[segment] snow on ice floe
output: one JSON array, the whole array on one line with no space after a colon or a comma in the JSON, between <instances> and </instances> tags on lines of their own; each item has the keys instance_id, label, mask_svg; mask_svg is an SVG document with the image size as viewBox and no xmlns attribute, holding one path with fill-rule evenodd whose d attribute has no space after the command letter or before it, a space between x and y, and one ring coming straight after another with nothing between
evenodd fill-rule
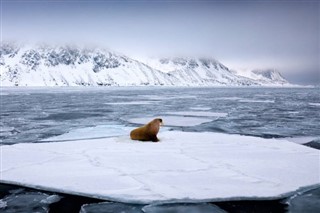
<instances>
[{"instance_id":1,"label":"snow on ice floe","mask_svg":"<svg viewBox=\"0 0 320 213\"><path fill-rule=\"evenodd\" d=\"M167 112L164 114L175 115L191 116L208 117L226 117L228 114L229 113L213 112L209 112L205 111L207 112L199 111L179 111L175 112Z\"/></svg>"},{"instance_id":2,"label":"snow on ice floe","mask_svg":"<svg viewBox=\"0 0 320 213\"><path fill-rule=\"evenodd\" d=\"M98 125L100 126L89 127L76 129L72 130L69 132L61 135L48 138L41 140L44 141L60 141L79 140L89 139L102 138L111 137L124 135L128 135L129 133L132 129L132 127L125 127L121 125Z\"/></svg>"},{"instance_id":3,"label":"snow on ice floe","mask_svg":"<svg viewBox=\"0 0 320 213\"><path fill-rule=\"evenodd\" d=\"M198 96L189 95L173 96L175 95L170 96L158 95L139 95L139 97L146 98L150 100L160 100L158 101L164 100L181 99L196 99L197 97Z\"/></svg>"},{"instance_id":4,"label":"snow on ice floe","mask_svg":"<svg viewBox=\"0 0 320 213\"><path fill-rule=\"evenodd\" d=\"M238 199L254 199L279 198L303 187L314 187L320 185L319 172L320 167L319 159L320 151L287 141L217 133L202 133L171 131L159 132L160 143L131 141L127 136L75 141L60 143L44 143L5 145L1 147L2 153L1 182L17 184L36 188L81 195L115 201L147 204L157 202L196 202Z\"/></svg>"},{"instance_id":5,"label":"snow on ice floe","mask_svg":"<svg viewBox=\"0 0 320 213\"><path fill-rule=\"evenodd\" d=\"M158 101L130 101L126 102L120 102L106 103L104 104L111 105L146 105L158 103Z\"/></svg>"},{"instance_id":6,"label":"snow on ice floe","mask_svg":"<svg viewBox=\"0 0 320 213\"><path fill-rule=\"evenodd\" d=\"M273 100L263 100L249 99L240 99L237 101L245 103L275 103L275 101Z\"/></svg>"},{"instance_id":7,"label":"snow on ice floe","mask_svg":"<svg viewBox=\"0 0 320 213\"><path fill-rule=\"evenodd\" d=\"M210 107L204 107L198 106L200 107L190 107L191 110L198 110L205 111L213 109Z\"/></svg>"},{"instance_id":8,"label":"snow on ice floe","mask_svg":"<svg viewBox=\"0 0 320 213\"><path fill-rule=\"evenodd\" d=\"M320 106L320 103L309 103L310 106Z\"/></svg>"},{"instance_id":9,"label":"snow on ice floe","mask_svg":"<svg viewBox=\"0 0 320 213\"><path fill-rule=\"evenodd\" d=\"M188 117L174 116L162 116L164 115L160 116L152 117L136 118L128 119L129 124L130 123L139 124L146 124L153 120L154 118L158 117L162 118L165 127L166 126L177 126L181 127L194 126L213 121L213 119L209 118Z\"/></svg>"}]
</instances>

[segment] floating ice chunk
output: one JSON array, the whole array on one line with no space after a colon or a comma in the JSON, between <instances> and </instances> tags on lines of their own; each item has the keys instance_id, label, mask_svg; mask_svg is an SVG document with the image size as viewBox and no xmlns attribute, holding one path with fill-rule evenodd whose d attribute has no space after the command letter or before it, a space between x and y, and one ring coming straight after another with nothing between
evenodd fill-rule
<instances>
[{"instance_id":1,"label":"floating ice chunk","mask_svg":"<svg viewBox=\"0 0 320 213\"><path fill-rule=\"evenodd\" d=\"M86 196L121 202L147 204L157 202L203 202L227 200L279 198L287 195L303 187L313 187L320 184L319 175L320 170L319 159L320 151L315 149L300 145L291 142L245 136L221 134L217 133L202 133L171 131L166 131L159 134L160 142L156 143L132 141L128 136L60 143L19 144L1 146L2 152L1 182L22 185L36 188Z\"/></svg>"},{"instance_id":2,"label":"floating ice chunk","mask_svg":"<svg viewBox=\"0 0 320 213\"><path fill-rule=\"evenodd\" d=\"M309 105L314 106L320 106L320 103L308 103Z\"/></svg>"},{"instance_id":3,"label":"floating ice chunk","mask_svg":"<svg viewBox=\"0 0 320 213\"><path fill-rule=\"evenodd\" d=\"M61 135L48 138L41 140L44 141L61 141L80 140L98 138L102 138L111 137L115 136L128 135L129 133L132 129L132 127L126 127L122 125L98 125L100 126L81 128L72 130L69 132Z\"/></svg>"},{"instance_id":4,"label":"floating ice chunk","mask_svg":"<svg viewBox=\"0 0 320 213\"><path fill-rule=\"evenodd\" d=\"M164 204L160 205L150 205L143 207L143 212L148 213L165 213L169 212L180 213L192 212L193 213L226 213L225 211L214 205L210 204Z\"/></svg>"},{"instance_id":5,"label":"floating ice chunk","mask_svg":"<svg viewBox=\"0 0 320 213\"><path fill-rule=\"evenodd\" d=\"M246 99L240 99L237 101L247 103L275 103L275 101L273 100L260 100Z\"/></svg>"},{"instance_id":6,"label":"floating ice chunk","mask_svg":"<svg viewBox=\"0 0 320 213\"><path fill-rule=\"evenodd\" d=\"M203 118L190 117L172 116L158 116L154 117L136 118L129 119L128 122L132 123L141 124L145 124L157 117L161 117L163 121L165 126L178 126L183 127L190 126L194 126L213 121L213 119Z\"/></svg>"},{"instance_id":7,"label":"floating ice chunk","mask_svg":"<svg viewBox=\"0 0 320 213\"><path fill-rule=\"evenodd\" d=\"M319 212L320 208L320 188L319 188L305 192L302 193L297 196L295 195L288 199L288 201L287 201L289 206L288 208L288 212L292 213L311 212L315 212L313 213Z\"/></svg>"},{"instance_id":8,"label":"floating ice chunk","mask_svg":"<svg viewBox=\"0 0 320 213\"><path fill-rule=\"evenodd\" d=\"M48 199L49 195L43 193L33 192L27 192L29 193L16 194L7 196L1 200L0 199L0 211L3 213L29 212L46 213L48 212L50 203L42 202L44 200ZM2 202L3 205L1 205Z\"/></svg>"},{"instance_id":9,"label":"floating ice chunk","mask_svg":"<svg viewBox=\"0 0 320 213\"><path fill-rule=\"evenodd\" d=\"M238 97L219 97L217 98L213 98L216 100L239 100L243 98Z\"/></svg>"},{"instance_id":10,"label":"floating ice chunk","mask_svg":"<svg viewBox=\"0 0 320 213\"><path fill-rule=\"evenodd\" d=\"M165 100L180 99L195 99L198 97L190 95L173 96L166 96L150 95L140 95L140 97L146 98L150 100Z\"/></svg>"},{"instance_id":11,"label":"floating ice chunk","mask_svg":"<svg viewBox=\"0 0 320 213\"><path fill-rule=\"evenodd\" d=\"M0 203L0 209L5 209L3 208L7 207L7 202L2 200L1 198Z\"/></svg>"},{"instance_id":12,"label":"floating ice chunk","mask_svg":"<svg viewBox=\"0 0 320 213\"><path fill-rule=\"evenodd\" d=\"M127 204L119 203L107 202L103 202L101 203L87 204L82 206L80 212L81 213L113 213L117 212L130 213L143 213L142 209L142 205Z\"/></svg>"},{"instance_id":13,"label":"floating ice chunk","mask_svg":"<svg viewBox=\"0 0 320 213\"><path fill-rule=\"evenodd\" d=\"M174 115L178 115L191 116L208 117L225 117L229 114L228 113L212 112L195 111L181 111L177 112L167 112L164 114Z\"/></svg>"},{"instance_id":14,"label":"floating ice chunk","mask_svg":"<svg viewBox=\"0 0 320 213\"><path fill-rule=\"evenodd\" d=\"M190 107L191 110L199 110L206 111L212 109L211 107L202 107L198 106L200 107Z\"/></svg>"},{"instance_id":15,"label":"floating ice chunk","mask_svg":"<svg viewBox=\"0 0 320 213\"><path fill-rule=\"evenodd\" d=\"M130 101L128 102L118 102L110 103L106 103L104 104L111 105L146 105L158 103L158 101Z\"/></svg>"},{"instance_id":16,"label":"floating ice chunk","mask_svg":"<svg viewBox=\"0 0 320 213\"><path fill-rule=\"evenodd\" d=\"M288 137L286 138L280 139L278 140L283 140L293 142L299 144L305 144L310 142L313 141L319 137Z\"/></svg>"},{"instance_id":17,"label":"floating ice chunk","mask_svg":"<svg viewBox=\"0 0 320 213\"><path fill-rule=\"evenodd\" d=\"M46 204L50 204L55 203L61 200L61 197L57 195L51 195L49 196L39 202Z\"/></svg>"}]
</instances>

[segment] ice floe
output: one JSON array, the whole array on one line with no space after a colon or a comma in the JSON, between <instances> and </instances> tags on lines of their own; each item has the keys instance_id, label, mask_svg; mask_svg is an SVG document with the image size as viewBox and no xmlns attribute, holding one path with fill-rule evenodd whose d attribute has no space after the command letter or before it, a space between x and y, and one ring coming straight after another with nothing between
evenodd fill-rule
<instances>
[{"instance_id":1,"label":"ice floe","mask_svg":"<svg viewBox=\"0 0 320 213\"><path fill-rule=\"evenodd\" d=\"M127 102L120 102L106 103L104 104L111 105L146 105L158 103L158 101L131 101Z\"/></svg>"},{"instance_id":2,"label":"ice floe","mask_svg":"<svg viewBox=\"0 0 320 213\"><path fill-rule=\"evenodd\" d=\"M48 138L41 140L44 141L65 141L76 140L93 139L110 137L115 136L128 135L128 134L132 129L132 127L124 127L121 125L98 125L100 126L89 127L76 129L72 130L69 132L61 135Z\"/></svg>"},{"instance_id":3,"label":"ice floe","mask_svg":"<svg viewBox=\"0 0 320 213\"><path fill-rule=\"evenodd\" d=\"M261 100L247 99L240 99L237 101L245 103L275 103L275 101L273 100Z\"/></svg>"},{"instance_id":4,"label":"ice floe","mask_svg":"<svg viewBox=\"0 0 320 213\"><path fill-rule=\"evenodd\" d=\"M167 112L164 114L175 115L191 116L208 117L225 117L229 114L227 113L215 112L210 112L204 111L206 112L200 111L179 111L175 112Z\"/></svg>"},{"instance_id":5,"label":"ice floe","mask_svg":"<svg viewBox=\"0 0 320 213\"><path fill-rule=\"evenodd\" d=\"M165 100L180 99L196 99L197 97L198 96L189 95L173 96L165 96L161 95L163 96L157 95L141 95L138 97L146 98L150 100Z\"/></svg>"},{"instance_id":6,"label":"ice floe","mask_svg":"<svg viewBox=\"0 0 320 213\"><path fill-rule=\"evenodd\" d=\"M202 107L198 106L200 107L190 107L191 110L199 110L206 111L212 109L211 107Z\"/></svg>"},{"instance_id":7,"label":"ice floe","mask_svg":"<svg viewBox=\"0 0 320 213\"><path fill-rule=\"evenodd\" d=\"M104 202L100 203L96 203L83 205L81 208L80 213L114 213L118 212L125 213L144 213L142 210L143 205L137 205L120 203L108 202Z\"/></svg>"},{"instance_id":8,"label":"ice floe","mask_svg":"<svg viewBox=\"0 0 320 213\"><path fill-rule=\"evenodd\" d=\"M45 213L49 212L49 205L58 201L62 198L56 195L48 195L44 193L36 192L23 192L16 194L8 195L2 199L0 201L0 212L4 213L29 212Z\"/></svg>"},{"instance_id":9,"label":"ice floe","mask_svg":"<svg viewBox=\"0 0 320 213\"><path fill-rule=\"evenodd\" d=\"M148 117L140 118L136 118L128 119L129 124L130 123L141 124L145 124L157 117L161 117L165 126L177 126L181 127L194 126L213 121L213 119L209 118L188 117L174 116L165 116L161 115L163 116Z\"/></svg>"},{"instance_id":10,"label":"ice floe","mask_svg":"<svg viewBox=\"0 0 320 213\"><path fill-rule=\"evenodd\" d=\"M99 139L83 140L60 143L44 143L7 145L1 146L2 155L1 182L15 184L59 192L81 195L115 201L146 204L158 202L196 202L247 199L261 199L282 197L303 187L312 187L320 185L319 172L320 174L319 150L314 149L286 141L217 133L198 133L174 131L159 132L160 143L131 141L127 135L123 136Z\"/></svg>"},{"instance_id":11,"label":"ice floe","mask_svg":"<svg viewBox=\"0 0 320 213\"><path fill-rule=\"evenodd\" d=\"M310 106L320 106L320 103L309 103Z\"/></svg>"},{"instance_id":12,"label":"ice floe","mask_svg":"<svg viewBox=\"0 0 320 213\"><path fill-rule=\"evenodd\" d=\"M148 213L165 213L169 212L180 213L192 212L193 213L226 213L225 211L214 205L210 204L193 204L189 203L191 204L171 204L153 205L149 205L142 208L143 212Z\"/></svg>"}]
</instances>

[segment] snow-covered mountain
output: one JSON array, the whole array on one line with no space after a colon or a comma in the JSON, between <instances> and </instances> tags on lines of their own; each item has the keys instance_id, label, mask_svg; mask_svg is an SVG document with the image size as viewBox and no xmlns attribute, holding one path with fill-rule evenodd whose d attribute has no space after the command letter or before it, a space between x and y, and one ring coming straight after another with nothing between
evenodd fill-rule
<instances>
[{"instance_id":1,"label":"snow-covered mountain","mask_svg":"<svg viewBox=\"0 0 320 213\"><path fill-rule=\"evenodd\" d=\"M132 59L124 55L103 49L93 49L63 46L21 46L9 44L2 44L0 50L1 86L65 86L88 85L97 86L101 85L116 86L164 85L171 86L218 86L223 85L232 86L287 85L288 83L281 75L271 71L253 71L251 76L242 76L229 70L226 66L215 60L210 58L164 58L142 62L137 60Z\"/></svg>"},{"instance_id":2,"label":"snow-covered mountain","mask_svg":"<svg viewBox=\"0 0 320 213\"><path fill-rule=\"evenodd\" d=\"M273 69L260 69L262 70L255 69L257 70L243 71L235 71L235 72L237 75L252 79L256 80L257 81L264 85L273 84L283 85L287 85L289 84L288 82L277 70Z\"/></svg>"}]
</instances>

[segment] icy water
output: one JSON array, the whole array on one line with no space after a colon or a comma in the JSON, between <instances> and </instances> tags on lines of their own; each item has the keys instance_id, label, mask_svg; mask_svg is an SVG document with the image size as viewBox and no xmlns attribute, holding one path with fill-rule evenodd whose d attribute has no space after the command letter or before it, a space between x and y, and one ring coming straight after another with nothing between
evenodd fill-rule
<instances>
[{"instance_id":1,"label":"icy water","mask_svg":"<svg viewBox=\"0 0 320 213\"><path fill-rule=\"evenodd\" d=\"M109 124L133 125L128 120L134 118L159 116L190 117L211 120L194 126L176 126L171 128L187 131L203 131L250 135L267 138L294 137L318 137L320 133L319 129L320 117L320 104L319 89L296 89L290 88L284 89L262 88L163 88L156 89L146 88L59 88L53 89L1 88L1 133L0 137L2 144L8 144L28 142L39 142L40 140L65 133L72 129Z\"/></svg>"},{"instance_id":2,"label":"icy water","mask_svg":"<svg viewBox=\"0 0 320 213\"><path fill-rule=\"evenodd\" d=\"M319 147L320 127L320 100L319 89L313 88L144 88L111 88L1 88L1 109L0 136L1 144L8 144L32 142L37 143L46 140L53 142L59 142L50 138L80 129L106 125L122 125L130 127L136 126L139 118L162 117L167 128L184 131L207 132L220 132L230 134L236 134L249 135L266 138L290 138L293 142L307 143L313 147ZM308 212L319 212L319 189L308 192L279 201L225 202L212 204L153 206L144 207L117 203L101 203L101 201L66 195L58 195L48 192L41 192L12 186L0 185L0 211L9 212L66 212L79 212L81 207L81 212L113 212L117 209L126 212L186 212L186 208L191 212L264 212L282 212L286 211L295 212L308 208ZM108 137L102 133L97 137ZM20 206L21 201L27 205Z\"/></svg>"}]
</instances>

